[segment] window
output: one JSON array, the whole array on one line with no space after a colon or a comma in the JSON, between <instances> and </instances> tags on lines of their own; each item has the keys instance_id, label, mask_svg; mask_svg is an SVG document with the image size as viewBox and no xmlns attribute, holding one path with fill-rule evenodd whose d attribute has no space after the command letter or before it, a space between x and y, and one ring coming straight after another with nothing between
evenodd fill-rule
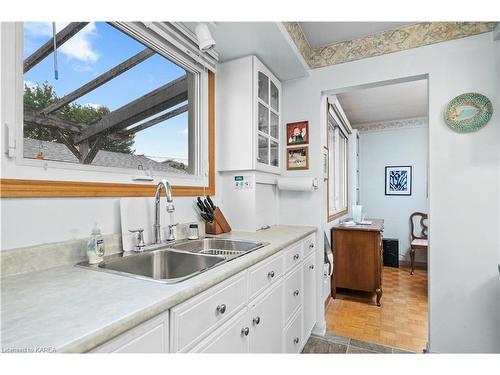
<instances>
[{"instance_id":1,"label":"window","mask_svg":"<svg viewBox=\"0 0 500 375\"><path fill-rule=\"evenodd\" d=\"M279 122L280 111L279 104L279 89L270 77L261 71L258 71L258 153L257 162L275 167L279 167Z\"/></svg>"},{"instance_id":2,"label":"window","mask_svg":"<svg viewBox=\"0 0 500 375\"><path fill-rule=\"evenodd\" d=\"M348 201L347 192L348 187L347 168L347 153L348 141L346 129L343 125L339 117L335 112L333 106L329 103L328 116L328 156L329 160L328 165L328 220L330 221L346 213Z\"/></svg>"},{"instance_id":3,"label":"window","mask_svg":"<svg viewBox=\"0 0 500 375\"><path fill-rule=\"evenodd\" d=\"M2 166L7 166L4 177L62 181L126 183L142 183L167 177L175 185L208 187L213 167L213 143L208 140L213 136L209 117L213 100L213 75L207 68L206 57L194 59L185 46L194 39L172 38L173 24L161 23L142 24L138 23L75 22L63 24L28 22L2 26L2 65L9 67L9 60L5 52L11 47L17 82L10 86L2 83L2 91L12 90L15 94L16 113L8 125L8 154L16 163L2 161ZM180 40L184 41L183 48L177 48ZM54 34L57 47L54 52Z\"/></svg>"}]
</instances>

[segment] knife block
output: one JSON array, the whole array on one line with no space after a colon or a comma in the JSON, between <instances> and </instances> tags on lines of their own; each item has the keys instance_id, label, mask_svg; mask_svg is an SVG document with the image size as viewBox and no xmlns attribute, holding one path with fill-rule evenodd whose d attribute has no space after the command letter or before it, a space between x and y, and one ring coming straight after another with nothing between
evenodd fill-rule
<instances>
[{"instance_id":1,"label":"knife block","mask_svg":"<svg viewBox=\"0 0 500 375\"><path fill-rule=\"evenodd\" d=\"M207 234L218 234L227 233L231 231L231 228L229 224L221 211L218 207L216 207L213 214L214 220L213 222L207 222L205 226L205 230Z\"/></svg>"}]
</instances>

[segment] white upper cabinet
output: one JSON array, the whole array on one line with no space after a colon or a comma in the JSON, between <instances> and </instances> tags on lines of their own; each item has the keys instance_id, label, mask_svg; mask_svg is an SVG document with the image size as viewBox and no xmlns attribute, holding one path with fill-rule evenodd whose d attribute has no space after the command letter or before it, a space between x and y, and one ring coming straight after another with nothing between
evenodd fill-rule
<instances>
[{"instance_id":1,"label":"white upper cabinet","mask_svg":"<svg viewBox=\"0 0 500 375\"><path fill-rule=\"evenodd\" d=\"M217 73L217 131L220 135L217 150L220 171L255 170L280 174L280 142L281 100L281 82L254 56L248 56L220 64Z\"/></svg>"}]
</instances>

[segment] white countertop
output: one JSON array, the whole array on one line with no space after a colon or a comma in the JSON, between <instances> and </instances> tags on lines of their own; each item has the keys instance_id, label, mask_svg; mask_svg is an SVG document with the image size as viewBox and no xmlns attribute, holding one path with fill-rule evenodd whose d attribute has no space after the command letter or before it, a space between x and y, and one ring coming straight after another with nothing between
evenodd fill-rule
<instances>
[{"instance_id":1,"label":"white countertop","mask_svg":"<svg viewBox=\"0 0 500 375\"><path fill-rule=\"evenodd\" d=\"M1 337L2 351L45 348L59 352L85 352L186 300L281 250L291 244L316 231L316 227L294 226L274 226L267 230L255 232L232 232L218 237L255 240L271 243L269 245L224 264L181 283L168 285L70 266L59 267L46 270L3 278L1 288Z\"/></svg>"}]
</instances>

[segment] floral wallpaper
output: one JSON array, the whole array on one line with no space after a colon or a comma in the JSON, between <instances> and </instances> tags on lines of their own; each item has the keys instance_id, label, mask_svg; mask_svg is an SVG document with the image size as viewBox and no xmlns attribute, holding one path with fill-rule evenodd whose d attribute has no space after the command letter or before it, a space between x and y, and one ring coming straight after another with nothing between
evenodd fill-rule
<instances>
[{"instance_id":1,"label":"floral wallpaper","mask_svg":"<svg viewBox=\"0 0 500 375\"><path fill-rule=\"evenodd\" d=\"M417 117L413 118L403 119L397 120L376 122L359 124L353 125L353 128L357 129L360 133L375 132L398 129L412 128L423 127L427 125L428 121L427 117Z\"/></svg>"},{"instance_id":2,"label":"floral wallpaper","mask_svg":"<svg viewBox=\"0 0 500 375\"><path fill-rule=\"evenodd\" d=\"M318 68L357 60L423 46L491 31L496 27L496 22L422 22L391 30L381 32L357 39L335 43L322 47L312 48L309 43L300 26L297 22L282 22L310 68Z\"/></svg>"}]
</instances>

